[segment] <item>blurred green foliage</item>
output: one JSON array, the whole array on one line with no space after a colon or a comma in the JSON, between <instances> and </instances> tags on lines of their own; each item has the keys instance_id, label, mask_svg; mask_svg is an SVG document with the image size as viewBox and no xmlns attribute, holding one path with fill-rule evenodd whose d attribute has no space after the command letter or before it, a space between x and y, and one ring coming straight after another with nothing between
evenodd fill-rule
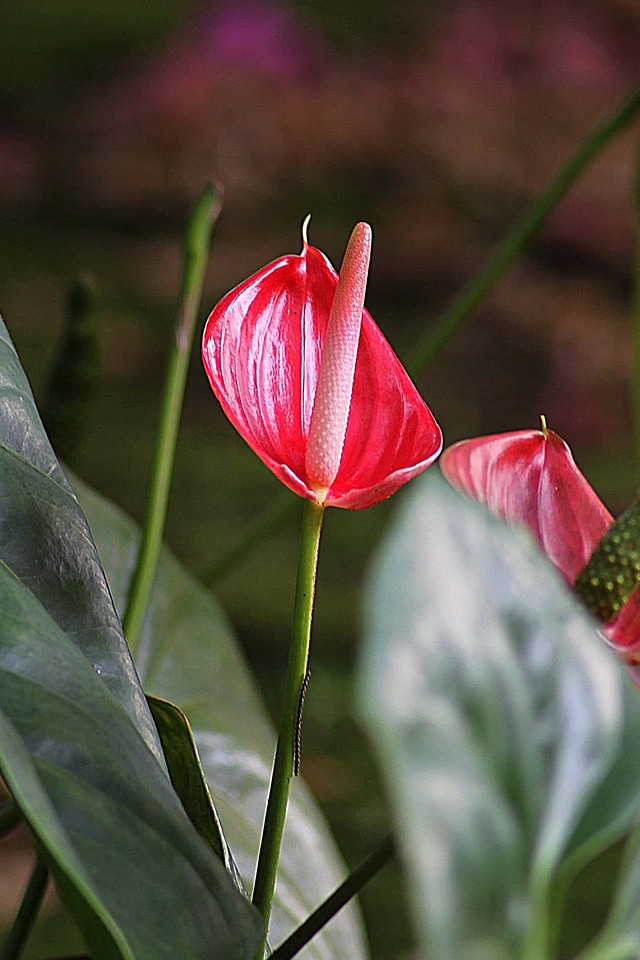
<instances>
[{"instance_id":1,"label":"blurred green foliage","mask_svg":"<svg viewBox=\"0 0 640 960\"><path fill-rule=\"evenodd\" d=\"M125 60L175 28L195 4L179 0L156 0L152 3L112 0L107 4L92 0L18 0L2 4L0 11L0 34L3 39L3 54L0 60L0 95L6 108L28 113L35 103L70 93L81 83L101 81L113 74Z\"/></svg>"}]
</instances>

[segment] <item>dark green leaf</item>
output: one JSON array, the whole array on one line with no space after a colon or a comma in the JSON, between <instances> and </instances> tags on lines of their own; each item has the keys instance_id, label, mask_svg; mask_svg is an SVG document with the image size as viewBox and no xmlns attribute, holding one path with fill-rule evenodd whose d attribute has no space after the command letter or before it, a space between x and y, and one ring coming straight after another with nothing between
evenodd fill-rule
<instances>
[{"instance_id":1,"label":"dark green leaf","mask_svg":"<svg viewBox=\"0 0 640 960\"><path fill-rule=\"evenodd\" d=\"M259 917L233 887L225 870L193 829L166 775L129 718L79 650L57 626L34 597L5 567L0 565L0 688L2 695L0 718L0 771L21 808L56 879L57 886L83 932L95 960L192 960L252 960L258 940Z\"/></svg>"},{"instance_id":2,"label":"dark green leaf","mask_svg":"<svg viewBox=\"0 0 640 960\"><path fill-rule=\"evenodd\" d=\"M526 535L492 518L481 505L462 499L434 472L417 485L380 554L368 594L368 629L361 678L361 703L368 727L380 750L396 812L420 932L429 960L499 960L552 957L559 897L570 871L630 828L640 811L640 701L626 674L559 577Z\"/></svg>"},{"instance_id":3,"label":"dark green leaf","mask_svg":"<svg viewBox=\"0 0 640 960\"><path fill-rule=\"evenodd\" d=\"M130 959L252 958L259 922L255 913L234 888L222 866L193 829L169 781L160 744L84 515L47 441L27 383L5 328L0 324L0 710L0 769L55 877L57 885L98 960L124 957Z\"/></svg>"},{"instance_id":4,"label":"dark green leaf","mask_svg":"<svg viewBox=\"0 0 640 960\"><path fill-rule=\"evenodd\" d=\"M156 731L133 665L86 520L46 437L27 381L5 327L0 319L0 561L24 583L63 631L81 651L136 724L151 749L159 759L162 755Z\"/></svg>"}]
</instances>

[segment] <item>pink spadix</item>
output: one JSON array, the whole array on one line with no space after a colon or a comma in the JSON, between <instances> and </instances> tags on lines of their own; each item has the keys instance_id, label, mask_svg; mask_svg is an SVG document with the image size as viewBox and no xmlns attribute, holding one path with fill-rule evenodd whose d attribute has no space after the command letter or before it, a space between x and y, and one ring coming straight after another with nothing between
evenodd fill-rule
<instances>
[{"instance_id":1,"label":"pink spadix","mask_svg":"<svg viewBox=\"0 0 640 960\"><path fill-rule=\"evenodd\" d=\"M317 493L319 502L323 502L338 473L342 456L351 404L371 250L372 232L368 224L359 222L353 230L344 257L328 321L309 432L305 462L308 478Z\"/></svg>"},{"instance_id":2,"label":"pink spadix","mask_svg":"<svg viewBox=\"0 0 640 960\"><path fill-rule=\"evenodd\" d=\"M439 426L364 305L372 233L367 224L357 224L345 255L340 279L326 256L305 241L301 255L288 255L270 263L226 295L213 310L205 326L202 349L203 362L213 390L228 418L262 461L295 493L324 505L358 509L378 503L432 463L441 451L442 437Z\"/></svg>"}]
</instances>

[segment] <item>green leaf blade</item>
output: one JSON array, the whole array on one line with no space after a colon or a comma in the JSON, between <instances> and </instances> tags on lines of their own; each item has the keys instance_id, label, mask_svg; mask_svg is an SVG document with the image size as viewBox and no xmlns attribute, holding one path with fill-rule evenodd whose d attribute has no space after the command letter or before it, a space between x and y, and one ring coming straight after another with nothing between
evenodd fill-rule
<instances>
[{"instance_id":1,"label":"green leaf blade","mask_svg":"<svg viewBox=\"0 0 640 960\"><path fill-rule=\"evenodd\" d=\"M151 750L162 760L162 752L154 725L132 661L86 519L47 439L28 383L5 327L0 319L0 560L25 584L65 633L69 635L136 723Z\"/></svg>"},{"instance_id":2,"label":"green leaf blade","mask_svg":"<svg viewBox=\"0 0 640 960\"><path fill-rule=\"evenodd\" d=\"M0 566L0 685L3 695L0 722L0 770L45 854L59 887L97 960L121 956L125 960L214 960L251 960L256 949L261 919L233 887L226 872L193 830L164 772L131 721L80 652L58 628L30 593L5 569Z\"/></svg>"},{"instance_id":3,"label":"green leaf blade","mask_svg":"<svg viewBox=\"0 0 640 960\"><path fill-rule=\"evenodd\" d=\"M0 770L24 817L68 907L97 960L178 960L253 960L261 921L191 825L169 781L158 736L84 515L46 438L27 382L5 328L0 321L0 710Z\"/></svg>"}]
</instances>

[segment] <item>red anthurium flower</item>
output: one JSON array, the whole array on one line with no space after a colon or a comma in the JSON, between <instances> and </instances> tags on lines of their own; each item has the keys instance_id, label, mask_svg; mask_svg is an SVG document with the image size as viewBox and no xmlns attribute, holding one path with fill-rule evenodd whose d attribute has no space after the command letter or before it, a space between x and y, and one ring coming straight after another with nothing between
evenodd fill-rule
<instances>
[{"instance_id":1,"label":"red anthurium flower","mask_svg":"<svg viewBox=\"0 0 640 960\"><path fill-rule=\"evenodd\" d=\"M305 241L302 253L278 258L227 294L214 309L205 326L202 350L203 362L213 390L230 420L252 449L282 482L296 493L324 505L357 509L370 506L384 499L434 461L442 447L441 429L364 305L372 234L367 224L358 224L352 233L339 278L328 259Z\"/></svg>"},{"instance_id":2,"label":"red anthurium flower","mask_svg":"<svg viewBox=\"0 0 640 960\"><path fill-rule=\"evenodd\" d=\"M458 490L485 503L491 512L511 522L522 524L531 531L546 554L572 586L613 522L613 518L577 467L567 444L543 423L543 430L519 431L462 441L445 450L439 461L443 474ZM636 662L640 652L640 586L632 592L620 611L603 629L609 640L629 662Z\"/></svg>"},{"instance_id":3,"label":"red anthurium flower","mask_svg":"<svg viewBox=\"0 0 640 960\"><path fill-rule=\"evenodd\" d=\"M490 511L508 521L524 525L533 533L543 550L571 585L590 558L597 544L607 531L613 519L576 465L569 447L557 434L546 428L542 430L528 430L477 438L457 443L445 450L440 461L441 470L450 483L462 492L485 503Z\"/></svg>"}]
</instances>

